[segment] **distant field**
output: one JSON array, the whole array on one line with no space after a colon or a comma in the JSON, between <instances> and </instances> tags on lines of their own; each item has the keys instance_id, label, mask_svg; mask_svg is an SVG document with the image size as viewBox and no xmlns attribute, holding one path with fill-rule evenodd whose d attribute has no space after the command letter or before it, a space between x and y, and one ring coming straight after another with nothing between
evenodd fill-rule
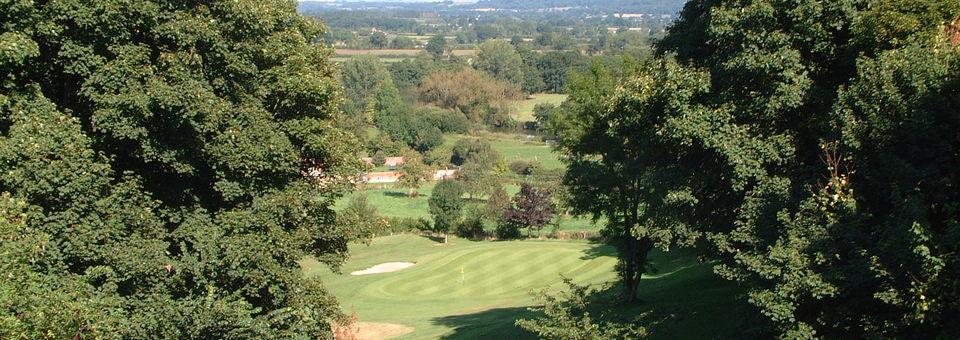
<instances>
[{"instance_id":1,"label":"distant field","mask_svg":"<svg viewBox=\"0 0 960 340\"><path fill-rule=\"evenodd\" d=\"M545 289L555 291L562 288L561 275L578 283L597 287L615 280L613 247L575 241L545 241L531 240L496 242L488 241L476 242L452 237L449 244L438 243L427 238L413 235L399 235L374 239L370 245L354 244L350 246L351 259L342 267L343 274L337 275L315 260L308 258L300 262L306 276L319 276L347 313L356 313L359 321L398 324L414 329L399 339L433 339L437 338L474 339L480 338L527 339L534 336L514 326L515 319L531 316L526 307L533 303L531 292ZM745 321L737 320L744 306L735 299L738 293L735 285L721 279L712 273L710 264L701 263L691 254L676 251L669 253L654 251L650 257L650 266L658 271L644 276L639 288L639 304L619 308L625 316L654 311L663 316L676 315L652 327L654 338L729 338ZM396 272L359 276L346 274L386 262L413 262L415 266Z\"/></svg>"},{"instance_id":2,"label":"distant field","mask_svg":"<svg viewBox=\"0 0 960 340\"><path fill-rule=\"evenodd\" d=\"M464 138L484 138L488 140L493 148L501 154L508 163L516 160L537 161L541 163L545 168L556 169L565 167L551 147L544 143L533 140L526 140L523 136L511 134L490 133L486 133L480 136L454 135L447 135L446 144L451 147L455 144L457 140Z\"/></svg>"},{"instance_id":3,"label":"distant field","mask_svg":"<svg viewBox=\"0 0 960 340\"><path fill-rule=\"evenodd\" d=\"M399 62L407 58L399 57L378 57L378 59L382 62L386 64L390 64ZM335 62L344 62L348 61L353 57L339 56L331 59Z\"/></svg>"},{"instance_id":4,"label":"distant field","mask_svg":"<svg viewBox=\"0 0 960 340\"><path fill-rule=\"evenodd\" d=\"M371 55L380 56L415 56L425 50L421 49L376 49L368 50L346 49L336 49L334 53L338 56ZM453 50L452 54L456 56L469 56L477 54L477 50L469 49L471 50Z\"/></svg>"},{"instance_id":5,"label":"distant field","mask_svg":"<svg viewBox=\"0 0 960 340\"><path fill-rule=\"evenodd\" d=\"M522 122L535 120L534 113L534 107L539 104L543 104L547 103L559 106L562 103L569 97L565 94L533 94L528 98L517 102L517 111L515 117L518 121Z\"/></svg>"}]
</instances>

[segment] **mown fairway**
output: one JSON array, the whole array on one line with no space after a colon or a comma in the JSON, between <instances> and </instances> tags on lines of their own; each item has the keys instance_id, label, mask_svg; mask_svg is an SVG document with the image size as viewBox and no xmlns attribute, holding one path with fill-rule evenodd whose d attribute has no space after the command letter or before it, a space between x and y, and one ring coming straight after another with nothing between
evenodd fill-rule
<instances>
[{"instance_id":1,"label":"mown fairway","mask_svg":"<svg viewBox=\"0 0 960 340\"><path fill-rule=\"evenodd\" d=\"M351 247L352 259L344 266L342 275L335 274L313 260L303 261L306 275L320 275L329 289L342 302L344 311L356 313L360 321L402 324L414 328L414 332L403 337L416 339L445 337L458 338L505 338L532 337L512 325L515 319L530 316L525 307L533 302L531 292L546 289L555 290L563 288L561 274L579 284L600 285L615 280L613 248L584 242L544 241L475 242L451 237L451 244L442 244L424 237L409 235L400 235L375 239L370 246L356 245ZM696 319L676 320L663 324L672 330L669 334L685 334L693 337L727 333L737 323L718 310L728 310L733 304L732 287L710 274L709 268L687 257L657 252L653 257L658 273L645 276L641 296L647 302L629 309L647 310L652 308L669 311L683 310L716 322L706 328ZM416 266L396 272L359 276L348 275L352 271L364 269L380 263L396 261L415 262ZM679 291L694 298L675 299Z\"/></svg>"}]
</instances>

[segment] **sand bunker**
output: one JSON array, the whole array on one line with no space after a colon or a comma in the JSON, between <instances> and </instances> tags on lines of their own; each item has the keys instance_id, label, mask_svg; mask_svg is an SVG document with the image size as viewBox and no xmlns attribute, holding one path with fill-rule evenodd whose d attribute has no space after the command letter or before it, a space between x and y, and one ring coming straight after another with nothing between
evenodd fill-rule
<instances>
[{"instance_id":1,"label":"sand bunker","mask_svg":"<svg viewBox=\"0 0 960 340\"><path fill-rule=\"evenodd\" d=\"M355 339L363 340L372 339L385 339L404 335L415 331L412 327L397 324L383 323L378 323L358 322L355 326L357 330Z\"/></svg>"},{"instance_id":2,"label":"sand bunker","mask_svg":"<svg viewBox=\"0 0 960 340\"><path fill-rule=\"evenodd\" d=\"M351 272L351 275L366 275L384 273L393 272L408 268L415 265L414 263L406 262L390 262L376 265L370 268L364 270Z\"/></svg>"}]
</instances>

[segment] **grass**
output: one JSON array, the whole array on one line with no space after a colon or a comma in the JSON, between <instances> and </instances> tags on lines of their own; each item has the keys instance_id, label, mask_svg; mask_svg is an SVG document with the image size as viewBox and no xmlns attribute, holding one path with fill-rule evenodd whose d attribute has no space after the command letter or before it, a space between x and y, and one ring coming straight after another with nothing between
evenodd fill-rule
<instances>
[{"instance_id":1,"label":"grass","mask_svg":"<svg viewBox=\"0 0 960 340\"><path fill-rule=\"evenodd\" d=\"M549 103L558 106L567 99L568 95L564 94L533 94L528 98L517 103L517 111L515 117L519 122L531 121L535 121L534 112L534 107L539 104Z\"/></svg>"},{"instance_id":2,"label":"grass","mask_svg":"<svg viewBox=\"0 0 960 340\"><path fill-rule=\"evenodd\" d=\"M459 140L465 138L481 138L485 139L490 143L492 148L501 154L508 163L516 160L537 161L541 163L545 168L552 169L557 169L565 167L560 159L550 146L545 143L532 140L527 140L522 136L512 134L490 133L485 133L478 136L456 135L446 135L446 146L451 147Z\"/></svg>"},{"instance_id":3,"label":"grass","mask_svg":"<svg viewBox=\"0 0 960 340\"><path fill-rule=\"evenodd\" d=\"M532 338L532 334L526 333L513 325L516 318L530 316L525 307L533 303L530 292L561 289L561 274L577 283L599 286L614 280L614 248L582 242L560 241L534 241L476 242L455 238L448 244L441 244L420 236L399 235L374 239L370 245L350 245L352 257L341 269L345 274L381 263L398 261L415 262L417 266L397 272L362 276L338 275L311 258L301 262L305 275L319 275L327 288L337 297L346 313L355 312L361 321L395 323L413 327L416 331L402 338L416 339L439 338ZM655 326L654 331L664 338L711 338L732 336L741 325L736 318L741 305L735 302L737 288L711 274L709 265L699 263L690 254L654 252L650 260L658 272L644 277L639 292L640 304L618 307L625 313L640 313L653 310L669 315L679 315Z\"/></svg>"}]
</instances>

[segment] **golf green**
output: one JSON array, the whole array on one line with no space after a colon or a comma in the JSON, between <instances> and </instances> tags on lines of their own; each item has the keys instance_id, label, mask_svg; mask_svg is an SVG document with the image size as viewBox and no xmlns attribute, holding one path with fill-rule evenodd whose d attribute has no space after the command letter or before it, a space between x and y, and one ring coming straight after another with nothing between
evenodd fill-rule
<instances>
[{"instance_id":1,"label":"golf green","mask_svg":"<svg viewBox=\"0 0 960 340\"><path fill-rule=\"evenodd\" d=\"M344 312L355 313L360 322L402 325L414 330L398 339L473 338L530 338L534 337L514 325L515 319L532 317L526 308L535 302L532 292L563 290L562 277L567 277L579 284L600 287L615 280L615 251L612 247L580 241L534 240L506 241L473 241L452 237L448 245L426 237L407 234L376 238L369 244L351 244L351 258L337 275L311 258L302 262L305 275L319 275L327 289L336 296ZM636 315L656 311L662 320L648 326L655 331L653 338L705 338L735 336L737 330L751 325L737 317L746 306L738 297L739 290L733 283L721 279L712 273L712 264L699 262L691 252L676 251L667 253L656 250L650 254L652 272L644 275L639 291L640 304L617 307L623 315ZM416 265L398 271L359 276L348 273L391 262L412 262Z\"/></svg>"}]
</instances>

